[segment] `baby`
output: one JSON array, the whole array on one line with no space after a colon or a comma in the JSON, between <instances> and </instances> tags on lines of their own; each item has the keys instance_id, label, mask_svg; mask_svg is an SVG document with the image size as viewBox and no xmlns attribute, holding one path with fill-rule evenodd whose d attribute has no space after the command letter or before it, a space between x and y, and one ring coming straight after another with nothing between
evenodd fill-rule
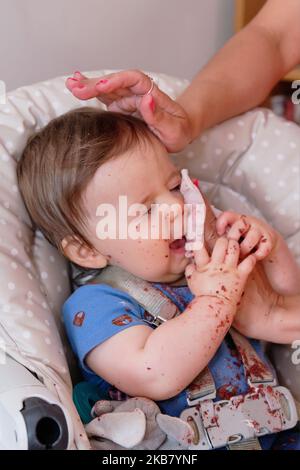
<instances>
[{"instance_id":1,"label":"baby","mask_svg":"<svg viewBox=\"0 0 300 470\"><path fill-rule=\"evenodd\" d=\"M182 313L155 328L147 323L145 309L126 292L105 284L90 283L78 288L63 305L64 321L71 344L79 360L86 379L98 384L103 393L111 390L111 386L131 396L143 396L158 401L162 411L178 416L187 405L183 398L188 385L208 364L216 385L218 399L231 394L246 394L249 388L242 364L227 332L232 325L247 337L287 344L300 337L300 272L282 237L266 223L255 218L230 212L223 212L216 221L208 203L205 227L205 247L195 252L192 260L185 256L183 232L178 238L174 228L184 210L184 200L180 191L181 175L171 161L164 147L143 122L133 117L89 108L81 108L56 118L30 139L17 168L19 185L30 216L38 228L67 258L80 267L100 270L110 265L119 267L148 282L175 303ZM128 212L128 226L138 225L140 231L149 236L102 236L99 226L102 205L115 208L116 231L119 235L122 228L120 196L127 196L127 205L142 204L139 214ZM167 214L170 230L168 237L162 235L163 217L152 217L158 206L164 204L168 206L176 205L177 210ZM259 341L251 340L253 346L263 359L263 353ZM150 228L157 229L159 236L151 239Z\"/></svg>"}]
</instances>

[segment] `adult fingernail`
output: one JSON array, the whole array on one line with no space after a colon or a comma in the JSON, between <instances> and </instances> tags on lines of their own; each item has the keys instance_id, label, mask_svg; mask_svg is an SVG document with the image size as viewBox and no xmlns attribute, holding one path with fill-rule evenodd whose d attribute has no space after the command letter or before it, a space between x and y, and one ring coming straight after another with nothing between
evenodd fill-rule
<instances>
[{"instance_id":1,"label":"adult fingernail","mask_svg":"<svg viewBox=\"0 0 300 470\"><path fill-rule=\"evenodd\" d=\"M79 79L83 78L82 74L80 73L82 72L76 71L73 73L73 76Z\"/></svg>"},{"instance_id":2,"label":"adult fingernail","mask_svg":"<svg viewBox=\"0 0 300 470\"><path fill-rule=\"evenodd\" d=\"M102 85L107 83L109 81L106 79L102 79L100 80L96 83L96 87L98 85Z\"/></svg>"},{"instance_id":3,"label":"adult fingernail","mask_svg":"<svg viewBox=\"0 0 300 470\"><path fill-rule=\"evenodd\" d=\"M155 103L153 97L151 97L151 102L150 100L149 106L152 112L153 114L155 110Z\"/></svg>"}]
</instances>

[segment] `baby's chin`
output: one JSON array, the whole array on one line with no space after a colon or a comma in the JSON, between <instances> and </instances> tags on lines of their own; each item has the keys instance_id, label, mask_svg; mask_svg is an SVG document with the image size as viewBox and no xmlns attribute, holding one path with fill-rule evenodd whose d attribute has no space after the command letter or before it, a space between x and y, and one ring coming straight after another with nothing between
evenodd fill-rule
<instances>
[{"instance_id":1,"label":"baby's chin","mask_svg":"<svg viewBox=\"0 0 300 470\"><path fill-rule=\"evenodd\" d=\"M183 272L176 274L168 274L160 276L154 276L156 275L150 276L146 276L148 277L143 279L147 281L147 282L156 283L160 283L172 285L176 285L179 283L186 283L185 273L184 269Z\"/></svg>"}]
</instances>

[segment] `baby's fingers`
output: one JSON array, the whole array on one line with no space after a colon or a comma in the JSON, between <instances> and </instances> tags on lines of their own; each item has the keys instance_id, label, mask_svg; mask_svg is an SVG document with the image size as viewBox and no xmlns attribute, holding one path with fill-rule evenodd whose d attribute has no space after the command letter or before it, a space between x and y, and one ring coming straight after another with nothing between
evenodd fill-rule
<instances>
[{"instance_id":1,"label":"baby's fingers","mask_svg":"<svg viewBox=\"0 0 300 470\"><path fill-rule=\"evenodd\" d=\"M261 236L261 232L258 228L251 227L245 238L240 245L240 251L242 256L244 256L250 253L258 244L260 240Z\"/></svg>"},{"instance_id":2,"label":"baby's fingers","mask_svg":"<svg viewBox=\"0 0 300 470\"><path fill-rule=\"evenodd\" d=\"M187 279L190 279L194 272L195 272L196 268L195 264L193 263L191 264L190 264L186 267L185 271L185 275Z\"/></svg>"},{"instance_id":3,"label":"baby's fingers","mask_svg":"<svg viewBox=\"0 0 300 470\"><path fill-rule=\"evenodd\" d=\"M240 238L246 234L249 229L250 226L245 217L246 216L241 216L239 220L238 220L232 225L227 234L227 238L239 241Z\"/></svg>"},{"instance_id":4,"label":"baby's fingers","mask_svg":"<svg viewBox=\"0 0 300 470\"><path fill-rule=\"evenodd\" d=\"M270 238L266 237L263 236L259 243L257 251L255 252L255 256L257 260L262 260L269 255L272 250L272 242Z\"/></svg>"},{"instance_id":5,"label":"baby's fingers","mask_svg":"<svg viewBox=\"0 0 300 470\"><path fill-rule=\"evenodd\" d=\"M227 253L228 244L228 240L224 237L220 237L216 242L213 249L211 257L213 263L216 264L223 264Z\"/></svg>"},{"instance_id":6,"label":"baby's fingers","mask_svg":"<svg viewBox=\"0 0 300 470\"><path fill-rule=\"evenodd\" d=\"M236 267L238 263L240 251L238 242L235 240L229 239L226 254L224 262L227 266L232 267Z\"/></svg>"},{"instance_id":7,"label":"baby's fingers","mask_svg":"<svg viewBox=\"0 0 300 470\"><path fill-rule=\"evenodd\" d=\"M203 245L203 248L199 250L195 250L194 253L194 257L195 263L197 268L201 268L210 262L210 258L205 247Z\"/></svg>"},{"instance_id":8,"label":"baby's fingers","mask_svg":"<svg viewBox=\"0 0 300 470\"><path fill-rule=\"evenodd\" d=\"M240 275L247 278L254 268L256 263L256 258L254 254L247 256L238 266L238 271Z\"/></svg>"}]
</instances>

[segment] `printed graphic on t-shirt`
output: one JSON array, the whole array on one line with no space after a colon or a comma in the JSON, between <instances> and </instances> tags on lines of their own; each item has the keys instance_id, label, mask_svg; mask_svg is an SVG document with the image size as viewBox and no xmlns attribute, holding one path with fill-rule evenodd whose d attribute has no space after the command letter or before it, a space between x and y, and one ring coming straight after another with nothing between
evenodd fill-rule
<instances>
[{"instance_id":1,"label":"printed graphic on t-shirt","mask_svg":"<svg viewBox=\"0 0 300 470\"><path fill-rule=\"evenodd\" d=\"M118 317L113 320L112 321L113 324L117 326L123 326L128 324L132 322L132 318L129 315L125 314Z\"/></svg>"},{"instance_id":2,"label":"printed graphic on t-shirt","mask_svg":"<svg viewBox=\"0 0 300 470\"><path fill-rule=\"evenodd\" d=\"M73 325L76 326L81 327L84 321L85 316L85 312L81 311L76 313L73 319Z\"/></svg>"}]
</instances>

